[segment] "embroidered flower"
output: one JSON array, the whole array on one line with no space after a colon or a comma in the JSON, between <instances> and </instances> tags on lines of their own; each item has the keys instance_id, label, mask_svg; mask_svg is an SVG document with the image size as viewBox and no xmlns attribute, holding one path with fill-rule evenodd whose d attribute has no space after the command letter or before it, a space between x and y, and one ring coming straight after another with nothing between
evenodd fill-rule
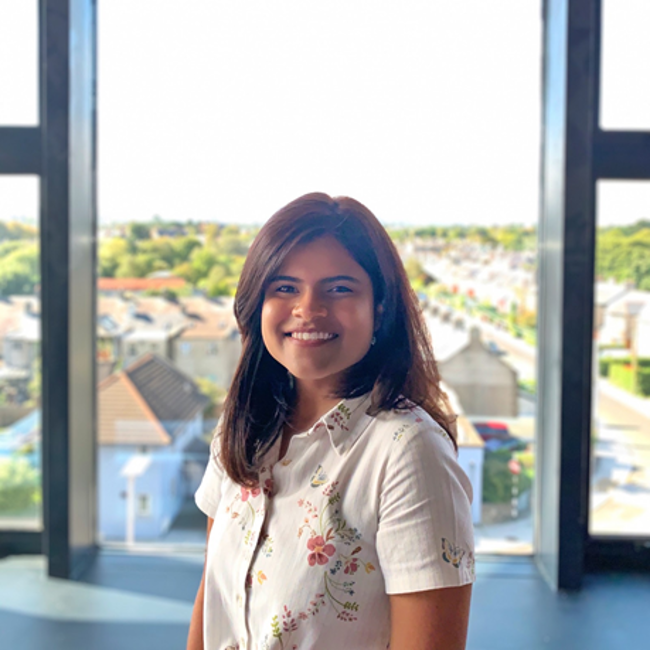
<instances>
[{"instance_id":1,"label":"embroidered flower","mask_svg":"<svg viewBox=\"0 0 650 650\"><path fill-rule=\"evenodd\" d=\"M241 498L242 502L246 502L249 498L253 498L257 497L261 493L261 489L257 486L251 489L241 486Z\"/></svg>"},{"instance_id":2,"label":"embroidered flower","mask_svg":"<svg viewBox=\"0 0 650 650\"><path fill-rule=\"evenodd\" d=\"M347 562L344 569L344 573L347 574L355 574L359 567L357 558L353 558L353 559Z\"/></svg>"},{"instance_id":3,"label":"embroidered flower","mask_svg":"<svg viewBox=\"0 0 650 650\"><path fill-rule=\"evenodd\" d=\"M308 562L310 566L314 566L317 562L320 565L326 565L330 558L335 552L335 547L331 544L327 544L322 536L316 536L309 539L307 543L308 548L311 552L308 556Z\"/></svg>"},{"instance_id":4,"label":"embroidered flower","mask_svg":"<svg viewBox=\"0 0 650 650\"><path fill-rule=\"evenodd\" d=\"M273 492L274 483L272 478L267 478L265 481L263 490L265 495L269 497L271 497Z\"/></svg>"}]
</instances>

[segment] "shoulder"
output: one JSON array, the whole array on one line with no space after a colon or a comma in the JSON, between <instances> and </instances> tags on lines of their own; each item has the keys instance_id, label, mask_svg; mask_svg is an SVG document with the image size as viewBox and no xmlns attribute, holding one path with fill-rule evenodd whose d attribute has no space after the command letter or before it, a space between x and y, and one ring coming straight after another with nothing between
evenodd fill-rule
<instances>
[{"instance_id":1,"label":"shoulder","mask_svg":"<svg viewBox=\"0 0 650 650\"><path fill-rule=\"evenodd\" d=\"M381 437L395 454L401 449L405 450L411 446L420 447L425 446L438 448L442 451L446 451L456 456L456 449L451 438L445 429L428 413L423 408L414 405L410 408L404 409L394 409L381 412L374 417L376 427L382 431Z\"/></svg>"}]
</instances>

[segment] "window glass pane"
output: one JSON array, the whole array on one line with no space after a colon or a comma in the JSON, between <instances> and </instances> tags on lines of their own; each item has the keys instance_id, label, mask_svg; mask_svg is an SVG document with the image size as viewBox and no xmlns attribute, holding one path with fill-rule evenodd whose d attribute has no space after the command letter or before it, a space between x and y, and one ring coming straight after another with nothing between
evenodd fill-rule
<instances>
[{"instance_id":1,"label":"window glass pane","mask_svg":"<svg viewBox=\"0 0 650 650\"><path fill-rule=\"evenodd\" d=\"M0 529L23 530L38 530L42 528L41 487L41 354L40 281L38 227L39 186L37 177L0 177Z\"/></svg>"},{"instance_id":2,"label":"window glass pane","mask_svg":"<svg viewBox=\"0 0 650 650\"><path fill-rule=\"evenodd\" d=\"M601 83L601 103L600 116L601 126L606 129L641 130L650 130L650 84L646 83L650 75L650 40L648 34L650 27L650 4L645 0L603 0L602 27Z\"/></svg>"},{"instance_id":3,"label":"window glass pane","mask_svg":"<svg viewBox=\"0 0 650 650\"><path fill-rule=\"evenodd\" d=\"M592 463L590 517L590 534L597 535L650 536L650 378L650 182L628 182L600 181L597 188L598 210L597 257L596 266L594 353L594 387L592 397Z\"/></svg>"},{"instance_id":4,"label":"window glass pane","mask_svg":"<svg viewBox=\"0 0 650 650\"><path fill-rule=\"evenodd\" d=\"M38 0L1 0L0 5L0 126L16 125L29 126L38 124Z\"/></svg>"},{"instance_id":5,"label":"window glass pane","mask_svg":"<svg viewBox=\"0 0 650 650\"><path fill-rule=\"evenodd\" d=\"M449 3L303 2L265 3L192 2L182 6L182 19L192 37L178 43L178 7L156 2L116 0L99 4L99 313L116 321L112 331L98 329L103 381L100 387L100 503L100 536L107 543L123 543L133 512L135 542L190 540L204 543L204 523L193 508L192 493L207 458L206 443L241 347L232 318L232 297L246 250L257 226L288 201L312 190L353 196L368 205L391 230L420 293L444 380L457 397L462 419L461 461L474 485L477 540L479 551L531 552L533 535L530 496L534 470L536 305L535 246L538 209L541 27L539 5L517 1ZM138 364L161 364L165 358L167 372L179 371L191 379L188 392L201 391L209 400L200 420L183 420L185 452L171 443L166 424L127 416L129 393L124 390L124 413L101 429L102 413L114 407L109 394L137 374ZM132 457L146 457L131 488L121 472ZM471 378L456 369L466 354L478 355ZM150 493L150 518L138 518L138 498ZM174 458L164 482L156 482L158 463ZM473 326L481 338L468 353ZM146 30L147 49L140 45Z\"/></svg>"}]
</instances>

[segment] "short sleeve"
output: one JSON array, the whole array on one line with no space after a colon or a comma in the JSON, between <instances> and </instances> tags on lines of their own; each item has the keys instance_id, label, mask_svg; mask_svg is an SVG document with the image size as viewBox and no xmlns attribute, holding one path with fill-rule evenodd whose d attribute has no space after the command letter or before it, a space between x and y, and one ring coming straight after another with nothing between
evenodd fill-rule
<instances>
[{"instance_id":1,"label":"short sleeve","mask_svg":"<svg viewBox=\"0 0 650 650\"><path fill-rule=\"evenodd\" d=\"M380 493L377 544L378 556L388 594L406 593L467 584L475 581L473 528L471 508L472 492L471 484L457 461L455 449L446 432L431 418L412 425L397 435L392 436Z\"/></svg>"},{"instance_id":2,"label":"short sleeve","mask_svg":"<svg viewBox=\"0 0 650 650\"><path fill-rule=\"evenodd\" d=\"M210 446L210 458L201 482L194 496L197 507L210 518L214 519L217 512L221 495L222 484L225 472L219 460L219 451L221 431L221 418L216 427Z\"/></svg>"}]
</instances>

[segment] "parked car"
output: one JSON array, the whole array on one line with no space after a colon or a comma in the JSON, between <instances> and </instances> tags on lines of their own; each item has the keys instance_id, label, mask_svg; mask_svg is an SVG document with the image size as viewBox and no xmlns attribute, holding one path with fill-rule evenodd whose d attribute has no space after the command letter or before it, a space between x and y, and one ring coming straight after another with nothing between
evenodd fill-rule
<instances>
[{"instance_id":1,"label":"parked car","mask_svg":"<svg viewBox=\"0 0 650 650\"><path fill-rule=\"evenodd\" d=\"M488 351L495 355L500 356L507 354L506 351L501 348L493 341L488 341L486 344Z\"/></svg>"},{"instance_id":2,"label":"parked car","mask_svg":"<svg viewBox=\"0 0 650 650\"><path fill-rule=\"evenodd\" d=\"M506 424L498 421L486 421L484 422L473 422L473 425L477 432L485 442L485 449L488 451L494 451L506 449L514 451L526 449L527 443L516 437L511 435Z\"/></svg>"}]
</instances>

